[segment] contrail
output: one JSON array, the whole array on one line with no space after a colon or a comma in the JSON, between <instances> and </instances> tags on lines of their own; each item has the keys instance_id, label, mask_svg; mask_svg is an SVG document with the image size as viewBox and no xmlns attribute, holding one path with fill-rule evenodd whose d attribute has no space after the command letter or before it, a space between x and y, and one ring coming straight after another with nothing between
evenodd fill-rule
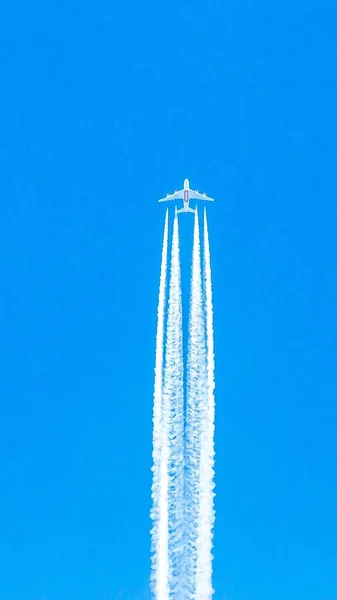
<instances>
[{"instance_id":1,"label":"contrail","mask_svg":"<svg viewBox=\"0 0 337 600\"><path fill-rule=\"evenodd\" d=\"M184 405L183 382L183 354L181 279L179 239L178 218L176 214L174 219L171 258L170 283L168 306L166 347L163 400L163 409L168 418L169 428L169 488L168 492L169 508L168 520L169 524L169 580L170 598L177 600L184 600L183 592L184 580L183 536L184 474L183 470L184 418L183 411Z\"/></svg>"},{"instance_id":2,"label":"contrail","mask_svg":"<svg viewBox=\"0 0 337 600\"><path fill-rule=\"evenodd\" d=\"M201 265L200 236L198 214L196 210L194 223L186 373L186 411L184 415L184 387L183 324L179 234L177 211L174 219L170 263L170 275L166 324L165 328L166 291L168 256L168 212L165 217L159 290L153 416L153 431L152 532L152 568L151 577L153 600L212 600L212 562L213 532L215 516L214 507L214 427L215 405L213 318L212 289L209 239L206 209L204 215L203 248L203 277Z\"/></svg>"},{"instance_id":3,"label":"contrail","mask_svg":"<svg viewBox=\"0 0 337 600\"><path fill-rule=\"evenodd\" d=\"M152 455L153 459L152 500L151 516L153 523L151 532L152 538L151 542L152 560L151 584L153 595L156 600L168 600L168 574L169 570L168 549L168 434L167 425L163 421L162 393L163 381L164 318L167 269L168 237L168 211L166 211L163 240L160 276L159 294L157 314L157 321L154 392L153 415L153 448Z\"/></svg>"},{"instance_id":4,"label":"contrail","mask_svg":"<svg viewBox=\"0 0 337 600\"><path fill-rule=\"evenodd\" d=\"M185 599L202 600L197 591L198 573L200 562L200 542L203 535L199 530L203 524L200 515L200 505L202 478L200 478L200 469L203 465L203 451L201 447L202 424L205 418L205 399L207 395L206 345L205 334L205 320L203 308L203 295L201 273L200 248L198 213L195 213L191 280L191 289L189 319L189 332L187 366L187 389L185 455L186 464L185 497L185 528L187 555L186 560L186 576L189 588Z\"/></svg>"},{"instance_id":5,"label":"contrail","mask_svg":"<svg viewBox=\"0 0 337 600\"><path fill-rule=\"evenodd\" d=\"M197 547L196 599L201 600L211 600L213 594L212 581L212 550L214 521L215 517L213 500L214 496L214 415L215 411L214 390L215 386L214 379L214 352L212 288L209 241L206 210L204 212L204 273L205 295L206 331L207 345L207 383L206 394L203 398L203 405L201 413L200 475L198 536Z\"/></svg>"}]
</instances>

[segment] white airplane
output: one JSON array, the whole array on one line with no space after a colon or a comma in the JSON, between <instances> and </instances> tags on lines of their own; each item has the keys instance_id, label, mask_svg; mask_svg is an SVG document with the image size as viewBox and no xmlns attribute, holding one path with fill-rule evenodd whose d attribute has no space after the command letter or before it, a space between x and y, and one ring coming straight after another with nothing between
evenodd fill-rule
<instances>
[{"instance_id":1,"label":"white airplane","mask_svg":"<svg viewBox=\"0 0 337 600\"><path fill-rule=\"evenodd\" d=\"M175 212L179 213L184 212L186 213L189 212L193 213L197 212L195 210L189 207L189 202L191 199L211 201L214 201L214 199L209 197L204 193L199 193L198 190L191 190L189 186L189 180L186 178L184 181L184 187L181 191L176 191L172 194L166 194L168 195L157 202L174 201L179 199L183 199L183 207Z\"/></svg>"}]
</instances>

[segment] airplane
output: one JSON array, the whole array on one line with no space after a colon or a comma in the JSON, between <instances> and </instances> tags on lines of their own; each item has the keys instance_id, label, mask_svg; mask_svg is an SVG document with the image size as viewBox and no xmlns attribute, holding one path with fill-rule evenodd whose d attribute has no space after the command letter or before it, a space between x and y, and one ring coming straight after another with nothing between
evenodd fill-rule
<instances>
[{"instance_id":1,"label":"airplane","mask_svg":"<svg viewBox=\"0 0 337 600\"><path fill-rule=\"evenodd\" d=\"M183 199L183 208L176 210L177 213L186 212L195 213L196 211L189 206L189 202L191 199L211 201L214 201L214 199L209 197L204 193L199 193L198 190L191 190L189 186L189 180L186 178L184 181L184 187L181 191L176 191L172 194L166 194L168 195L157 202L174 201L179 199Z\"/></svg>"}]
</instances>

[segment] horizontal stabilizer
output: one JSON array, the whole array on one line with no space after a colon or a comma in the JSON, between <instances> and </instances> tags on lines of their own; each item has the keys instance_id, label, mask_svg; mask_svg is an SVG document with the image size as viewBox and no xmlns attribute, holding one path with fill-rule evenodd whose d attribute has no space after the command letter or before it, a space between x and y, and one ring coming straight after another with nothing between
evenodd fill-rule
<instances>
[{"instance_id":1,"label":"horizontal stabilizer","mask_svg":"<svg viewBox=\"0 0 337 600\"><path fill-rule=\"evenodd\" d=\"M188 212L193 213L197 212L193 209L189 207L187 208L187 212L184 208L177 210L177 214L179 213Z\"/></svg>"}]
</instances>

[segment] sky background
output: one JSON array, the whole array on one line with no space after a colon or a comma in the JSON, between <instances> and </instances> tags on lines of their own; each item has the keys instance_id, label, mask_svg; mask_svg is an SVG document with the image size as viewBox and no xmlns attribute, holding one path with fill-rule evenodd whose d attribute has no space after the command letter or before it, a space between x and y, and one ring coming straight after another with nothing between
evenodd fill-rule
<instances>
[{"instance_id":1,"label":"sky background","mask_svg":"<svg viewBox=\"0 0 337 600\"><path fill-rule=\"evenodd\" d=\"M132 2L73 0L2 0L0 23L0 554L0 600L148 600L153 370L158 282L164 210L155 200L180 187L187 176L194 187L217 198L209 210L216 334L216 511L214 576L215 600L337 600L337 339L336 226L337 82L336 1L183 0ZM183 214L180 221L185 294L187 288L193 218Z\"/></svg>"}]
</instances>

